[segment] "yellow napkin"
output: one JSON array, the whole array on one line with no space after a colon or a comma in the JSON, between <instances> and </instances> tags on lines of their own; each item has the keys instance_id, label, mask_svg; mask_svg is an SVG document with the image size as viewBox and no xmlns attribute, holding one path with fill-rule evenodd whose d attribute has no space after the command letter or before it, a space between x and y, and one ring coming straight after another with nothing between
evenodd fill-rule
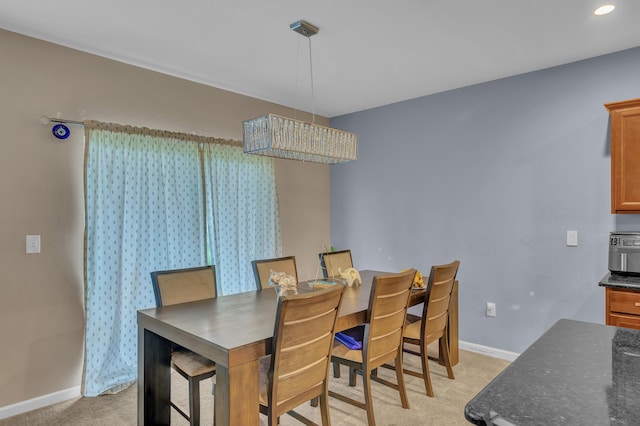
<instances>
[{"instance_id":1,"label":"yellow napkin","mask_svg":"<svg viewBox=\"0 0 640 426\"><path fill-rule=\"evenodd\" d=\"M415 288L424 288L425 286L422 273L420 271L416 270L417 271L415 276L414 281L412 286ZM405 269L401 272L405 272L409 270L410 269Z\"/></svg>"}]
</instances>

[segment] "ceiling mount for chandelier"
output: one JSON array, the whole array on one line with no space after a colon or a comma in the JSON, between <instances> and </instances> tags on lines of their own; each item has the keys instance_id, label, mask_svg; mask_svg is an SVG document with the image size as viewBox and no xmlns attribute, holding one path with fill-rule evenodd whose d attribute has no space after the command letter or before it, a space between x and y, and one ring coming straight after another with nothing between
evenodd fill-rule
<instances>
[{"instance_id":1,"label":"ceiling mount for chandelier","mask_svg":"<svg viewBox=\"0 0 640 426\"><path fill-rule=\"evenodd\" d=\"M306 37L309 37L318 33L319 32L319 28L303 20L300 20L290 24L290 29Z\"/></svg>"},{"instance_id":2,"label":"ceiling mount for chandelier","mask_svg":"<svg viewBox=\"0 0 640 426\"><path fill-rule=\"evenodd\" d=\"M331 164L343 163L357 159L357 135L353 133L288 118L273 114L267 115L243 121L243 148L245 153L298 160ZM311 82L312 102L314 102L313 87L313 75L310 37L318 33L319 29L315 26L303 20L299 20L290 25L290 29L308 38L311 76Z\"/></svg>"}]
</instances>

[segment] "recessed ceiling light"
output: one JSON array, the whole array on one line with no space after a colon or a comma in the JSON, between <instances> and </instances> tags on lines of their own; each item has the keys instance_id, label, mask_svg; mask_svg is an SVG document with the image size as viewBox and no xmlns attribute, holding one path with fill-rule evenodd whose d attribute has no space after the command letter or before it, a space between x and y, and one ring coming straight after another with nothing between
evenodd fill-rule
<instances>
[{"instance_id":1,"label":"recessed ceiling light","mask_svg":"<svg viewBox=\"0 0 640 426\"><path fill-rule=\"evenodd\" d=\"M615 5L611 4L606 4L597 8L594 12L595 16L599 16L607 14L611 12L615 9Z\"/></svg>"}]
</instances>

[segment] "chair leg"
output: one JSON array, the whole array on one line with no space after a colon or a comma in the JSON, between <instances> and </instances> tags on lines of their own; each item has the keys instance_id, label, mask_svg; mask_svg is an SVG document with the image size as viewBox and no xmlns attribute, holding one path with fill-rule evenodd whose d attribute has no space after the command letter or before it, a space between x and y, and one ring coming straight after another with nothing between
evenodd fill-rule
<instances>
[{"instance_id":1,"label":"chair leg","mask_svg":"<svg viewBox=\"0 0 640 426\"><path fill-rule=\"evenodd\" d=\"M349 367L349 386L354 387L356 386L356 380L357 376L355 368Z\"/></svg>"},{"instance_id":2,"label":"chair leg","mask_svg":"<svg viewBox=\"0 0 640 426\"><path fill-rule=\"evenodd\" d=\"M363 371L363 382L365 405L365 409L367 414L368 426L375 426L375 421L372 398L371 387L370 371Z\"/></svg>"},{"instance_id":3,"label":"chair leg","mask_svg":"<svg viewBox=\"0 0 640 426\"><path fill-rule=\"evenodd\" d=\"M215 383L213 379L212 380L212 387L211 392L215 399L215 384ZM213 426L217 426L216 425L215 410L213 413ZM215 405L215 400L214 401L214 407Z\"/></svg>"},{"instance_id":4,"label":"chair leg","mask_svg":"<svg viewBox=\"0 0 640 426\"><path fill-rule=\"evenodd\" d=\"M275 426L279 425L279 418L278 416L274 416L270 409L270 411L268 415L268 426Z\"/></svg>"},{"instance_id":5,"label":"chair leg","mask_svg":"<svg viewBox=\"0 0 640 426\"><path fill-rule=\"evenodd\" d=\"M428 362L427 344L422 342L421 348L420 355L422 366L423 378L427 395L434 398L434 394L431 382L429 369Z\"/></svg>"},{"instance_id":6,"label":"chair leg","mask_svg":"<svg viewBox=\"0 0 640 426\"><path fill-rule=\"evenodd\" d=\"M397 384L398 390L400 394L401 402L403 408L408 409L410 408L408 400L407 392L404 380L403 367L401 355L395 359L395 368L397 380Z\"/></svg>"},{"instance_id":7,"label":"chair leg","mask_svg":"<svg viewBox=\"0 0 640 426\"><path fill-rule=\"evenodd\" d=\"M319 398L320 402L320 410L322 426L330 426L330 418L328 400L328 392L327 383L325 383L324 390Z\"/></svg>"},{"instance_id":8,"label":"chair leg","mask_svg":"<svg viewBox=\"0 0 640 426\"><path fill-rule=\"evenodd\" d=\"M190 377L189 382L189 398L190 420L190 426L199 426L200 422L200 405L199 384L199 380Z\"/></svg>"},{"instance_id":9,"label":"chair leg","mask_svg":"<svg viewBox=\"0 0 640 426\"><path fill-rule=\"evenodd\" d=\"M275 412L274 407L269 406L267 407L260 405L260 412L266 416L267 418L267 422L268 426L278 426L279 422L280 416L275 416Z\"/></svg>"},{"instance_id":10,"label":"chair leg","mask_svg":"<svg viewBox=\"0 0 640 426\"><path fill-rule=\"evenodd\" d=\"M351 367L349 369L349 386L354 387L357 385L357 374L356 370ZM371 376L373 377L377 377L378 369L376 368L371 371Z\"/></svg>"},{"instance_id":11,"label":"chair leg","mask_svg":"<svg viewBox=\"0 0 640 426\"><path fill-rule=\"evenodd\" d=\"M448 346L448 341L445 333L444 337L440 339L439 343L440 345L440 352L442 355L445 367L446 367L447 373L449 379L455 379L454 374L452 368Z\"/></svg>"}]
</instances>

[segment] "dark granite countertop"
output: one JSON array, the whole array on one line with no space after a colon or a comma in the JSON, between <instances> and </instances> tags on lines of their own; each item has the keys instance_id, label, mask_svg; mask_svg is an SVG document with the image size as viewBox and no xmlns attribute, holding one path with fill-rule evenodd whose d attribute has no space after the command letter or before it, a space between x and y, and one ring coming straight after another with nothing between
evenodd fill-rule
<instances>
[{"instance_id":1,"label":"dark granite countertop","mask_svg":"<svg viewBox=\"0 0 640 426\"><path fill-rule=\"evenodd\" d=\"M640 290L640 276L634 275L622 275L609 272L602 278L603 279L599 282L599 286L617 288L625 289Z\"/></svg>"},{"instance_id":2,"label":"dark granite countertop","mask_svg":"<svg viewBox=\"0 0 640 426\"><path fill-rule=\"evenodd\" d=\"M474 397L465 407L465 417L472 423L482 425L614 425L638 425L640 421L640 330L636 330L563 319L559 321L535 342L495 379Z\"/></svg>"}]
</instances>

